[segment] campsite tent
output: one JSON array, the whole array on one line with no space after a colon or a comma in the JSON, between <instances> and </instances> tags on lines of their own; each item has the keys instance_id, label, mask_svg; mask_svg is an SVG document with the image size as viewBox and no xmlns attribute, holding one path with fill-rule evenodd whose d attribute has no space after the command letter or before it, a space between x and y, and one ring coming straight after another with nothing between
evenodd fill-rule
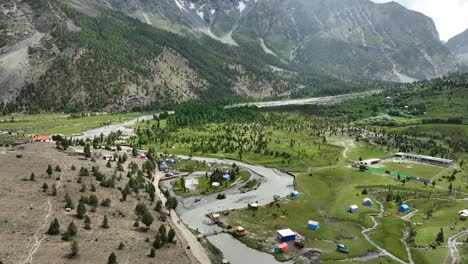
<instances>
[{"instance_id":1,"label":"campsite tent","mask_svg":"<svg viewBox=\"0 0 468 264\"><path fill-rule=\"evenodd\" d=\"M221 184L217 182L213 182L212 185L214 187L219 187L220 185Z\"/></svg>"},{"instance_id":2,"label":"campsite tent","mask_svg":"<svg viewBox=\"0 0 468 264\"><path fill-rule=\"evenodd\" d=\"M288 244L286 243L280 243L282 244L278 244L274 246L274 251L276 254L281 253L283 253L287 251L288 249Z\"/></svg>"},{"instance_id":3,"label":"campsite tent","mask_svg":"<svg viewBox=\"0 0 468 264\"><path fill-rule=\"evenodd\" d=\"M246 232L245 228L241 227L242 226L237 226L235 229L235 234L239 236L244 236Z\"/></svg>"},{"instance_id":4,"label":"campsite tent","mask_svg":"<svg viewBox=\"0 0 468 264\"><path fill-rule=\"evenodd\" d=\"M319 222L315 221L309 220L307 224L307 227L310 229L314 230L318 230L320 226Z\"/></svg>"},{"instance_id":5,"label":"campsite tent","mask_svg":"<svg viewBox=\"0 0 468 264\"><path fill-rule=\"evenodd\" d=\"M407 204L403 204L398 207L398 211L404 213L408 212L410 208L409 207Z\"/></svg>"},{"instance_id":6,"label":"campsite tent","mask_svg":"<svg viewBox=\"0 0 468 264\"><path fill-rule=\"evenodd\" d=\"M160 169L167 169L168 167L167 163L166 162L162 162L160 165Z\"/></svg>"},{"instance_id":7,"label":"campsite tent","mask_svg":"<svg viewBox=\"0 0 468 264\"><path fill-rule=\"evenodd\" d=\"M372 206L372 204L373 204L371 199L369 198L364 198L362 204L365 206Z\"/></svg>"},{"instance_id":8,"label":"campsite tent","mask_svg":"<svg viewBox=\"0 0 468 264\"><path fill-rule=\"evenodd\" d=\"M31 142L50 142L52 141L52 137L50 136L38 135L34 137L31 140Z\"/></svg>"},{"instance_id":9,"label":"campsite tent","mask_svg":"<svg viewBox=\"0 0 468 264\"><path fill-rule=\"evenodd\" d=\"M300 193L298 191L295 191L291 192L290 196L293 198L295 198L299 197Z\"/></svg>"},{"instance_id":10,"label":"campsite tent","mask_svg":"<svg viewBox=\"0 0 468 264\"><path fill-rule=\"evenodd\" d=\"M296 238L296 233L294 232L290 229L284 229L282 230L278 230L277 233L277 238L282 242L294 241Z\"/></svg>"},{"instance_id":11,"label":"campsite tent","mask_svg":"<svg viewBox=\"0 0 468 264\"><path fill-rule=\"evenodd\" d=\"M458 214L460 219L462 220L466 220L468 217L468 209L466 209L459 211L459 213Z\"/></svg>"},{"instance_id":12,"label":"campsite tent","mask_svg":"<svg viewBox=\"0 0 468 264\"><path fill-rule=\"evenodd\" d=\"M228 174L224 174L223 176L223 180L227 181L230 180L230 175Z\"/></svg>"},{"instance_id":13,"label":"campsite tent","mask_svg":"<svg viewBox=\"0 0 468 264\"><path fill-rule=\"evenodd\" d=\"M347 208L347 212L352 213L357 213L359 211L359 207L356 205L351 205Z\"/></svg>"}]
</instances>

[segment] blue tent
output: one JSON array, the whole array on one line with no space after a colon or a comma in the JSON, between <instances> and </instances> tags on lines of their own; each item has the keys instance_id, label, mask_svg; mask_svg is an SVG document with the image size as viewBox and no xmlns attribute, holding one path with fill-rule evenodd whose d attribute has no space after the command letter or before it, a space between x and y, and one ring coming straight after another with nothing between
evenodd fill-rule
<instances>
[{"instance_id":1,"label":"blue tent","mask_svg":"<svg viewBox=\"0 0 468 264\"><path fill-rule=\"evenodd\" d=\"M300 193L298 191L295 191L291 192L290 196L293 198L295 198L299 197Z\"/></svg>"},{"instance_id":2,"label":"blue tent","mask_svg":"<svg viewBox=\"0 0 468 264\"><path fill-rule=\"evenodd\" d=\"M225 174L224 176L223 174L223 180L227 181L230 180L230 175L229 174Z\"/></svg>"},{"instance_id":3,"label":"blue tent","mask_svg":"<svg viewBox=\"0 0 468 264\"><path fill-rule=\"evenodd\" d=\"M316 221L309 220L307 224L307 228L314 230L318 230L320 226L320 223Z\"/></svg>"},{"instance_id":4,"label":"blue tent","mask_svg":"<svg viewBox=\"0 0 468 264\"><path fill-rule=\"evenodd\" d=\"M362 205L363 204L365 206L372 206L372 204L373 204L371 199L367 198L363 199Z\"/></svg>"},{"instance_id":5,"label":"blue tent","mask_svg":"<svg viewBox=\"0 0 468 264\"><path fill-rule=\"evenodd\" d=\"M296 238L296 233L294 232L290 229L284 229L282 230L278 230L277 233L277 237L281 242L285 242L294 241Z\"/></svg>"},{"instance_id":6,"label":"blue tent","mask_svg":"<svg viewBox=\"0 0 468 264\"><path fill-rule=\"evenodd\" d=\"M404 213L408 212L410 208L409 207L407 204L403 204L398 207L398 211Z\"/></svg>"}]
</instances>

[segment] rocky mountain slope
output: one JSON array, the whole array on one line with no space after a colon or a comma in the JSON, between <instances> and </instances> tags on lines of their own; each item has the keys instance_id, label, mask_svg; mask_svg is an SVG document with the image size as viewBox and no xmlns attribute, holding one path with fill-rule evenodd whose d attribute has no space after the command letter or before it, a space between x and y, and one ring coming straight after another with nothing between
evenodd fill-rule
<instances>
[{"instance_id":1,"label":"rocky mountain slope","mask_svg":"<svg viewBox=\"0 0 468 264\"><path fill-rule=\"evenodd\" d=\"M446 45L452 52L454 54L461 60L467 62L468 62L468 28L467 30L452 38L446 43Z\"/></svg>"},{"instance_id":2,"label":"rocky mountain slope","mask_svg":"<svg viewBox=\"0 0 468 264\"><path fill-rule=\"evenodd\" d=\"M407 9L396 3L376 4L368 0L216 0L166 0L158 1L136 0L127 1L117 0L103 0L102 5L115 10L120 10L147 23L177 31L187 27L192 30L202 32L225 43L235 46L257 46L266 53L276 56L285 61L301 65L305 69L347 79L366 78L396 81L407 81L438 76L456 68L449 51L441 42L432 19L421 14ZM90 0L72 0L76 7L87 6Z\"/></svg>"},{"instance_id":3,"label":"rocky mountain slope","mask_svg":"<svg viewBox=\"0 0 468 264\"><path fill-rule=\"evenodd\" d=\"M182 101L194 98L213 99L252 96L264 97L281 95L308 96L359 91L378 88L385 84L370 80L407 81L438 76L456 68L449 50L441 43L432 20L422 14L408 10L395 3L375 4L367 0L128 0L22 0L5 0L0 5L0 111L7 112L22 110L36 111L40 110L57 111L129 109L156 101Z\"/></svg>"}]
</instances>

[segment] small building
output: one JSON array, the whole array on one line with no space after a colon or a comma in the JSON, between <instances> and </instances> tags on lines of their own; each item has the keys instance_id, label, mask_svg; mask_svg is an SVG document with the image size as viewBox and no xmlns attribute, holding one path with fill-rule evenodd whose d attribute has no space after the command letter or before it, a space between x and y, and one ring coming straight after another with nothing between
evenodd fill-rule
<instances>
[{"instance_id":1,"label":"small building","mask_svg":"<svg viewBox=\"0 0 468 264\"><path fill-rule=\"evenodd\" d=\"M459 215L460 220L464 220L468 219L468 209L464 209L464 210L459 211L458 215Z\"/></svg>"},{"instance_id":2,"label":"small building","mask_svg":"<svg viewBox=\"0 0 468 264\"><path fill-rule=\"evenodd\" d=\"M364 198L362 202L363 205L366 206L372 206L373 203L371 199L369 198Z\"/></svg>"},{"instance_id":3,"label":"small building","mask_svg":"<svg viewBox=\"0 0 468 264\"><path fill-rule=\"evenodd\" d=\"M379 163L381 160L382 159L374 158L372 159L370 159L359 161L359 165L369 166Z\"/></svg>"},{"instance_id":4,"label":"small building","mask_svg":"<svg viewBox=\"0 0 468 264\"><path fill-rule=\"evenodd\" d=\"M50 136L40 135L36 135L38 136L34 136L31 140L31 142L52 142L52 137Z\"/></svg>"},{"instance_id":5,"label":"small building","mask_svg":"<svg viewBox=\"0 0 468 264\"><path fill-rule=\"evenodd\" d=\"M403 204L398 207L398 211L404 213L408 212L410 209L410 208L407 204Z\"/></svg>"},{"instance_id":6,"label":"small building","mask_svg":"<svg viewBox=\"0 0 468 264\"><path fill-rule=\"evenodd\" d=\"M225 181L229 181L230 179L230 175L228 174L224 174L223 177L224 182Z\"/></svg>"},{"instance_id":7,"label":"small building","mask_svg":"<svg viewBox=\"0 0 468 264\"><path fill-rule=\"evenodd\" d=\"M428 156L424 155L420 155L411 153L407 153L399 152L394 154L394 157L414 161L416 162L427 163L434 165L447 167L451 165L453 162L453 160Z\"/></svg>"},{"instance_id":8,"label":"small building","mask_svg":"<svg viewBox=\"0 0 468 264\"><path fill-rule=\"evenodd\" d=\"M357 213L359 211L359 207L356 205L351 205L347 208L347 212L352 213Z\"/></svg>"},{"instance_id":9,"label":"small building","mask_svg":"<svg viewBox=\"0 0 468 264\"><path fill-rule=\"evenodd\" d=\"M237 236L244 236L246 235L246 231L245 228L241 227L242 226L237 226L234 231Z\"/></svg>"},{"instance_id":10,"label":"small building","mask_svg":"<svg viewBox=\"0 0 468 264\"><path fill-rule=\"evenodd\" d=\"M220 185L220 183L218 182L214 182L210 185L213 187L219 187Z\"/></svg>"},{"instance_id":11,"label":"small building","mask_svg":"<svg viewBox=\"0 0 468 264\"><path fill-rule=\"evenodd\" d=\"M285 242L294 241L296 238L296 233L290 229L282 229L277 231L277 237L281 242Z\"/></svg>"},{"instance_id":12,"label":"small building","mask_svg":"<svg viewBox=\"0 0 468 264\"><path fill-rule=\"evenodd\" d=\"M284 242L283 243L275 245L274 248L275 255L276 254L278 254L286 252L288 249L288 244Z\"/></svg>"},{"instance_id":13,"label":"small building","mask_svg":"<svg viewBox=\"0 0 468 264\"><path fill-rule=\"evenodd\" d=\"M318 230L320 226L320 223L316 221L310 220L309 220L307 224L307 228L314 230Z\"/></svg>"},{"instance_id":14,"label":"small building","mask_svg":"<svg viewBox=\"0 0 468 264\"><path fill-rule=\"evenodd\" d=\"M300 193L298 191L294 191L290 193L290 197L292 198L296 198L300 196Z\"/></svg>"},{"instance_id":15,"label":"small building","mask_svg":"<svg viewBox=\"0 0 468 264\"><path fill-rule=\"evenodd\" d=\"M216 213L212 213L211 215L210 213L210 218L214 223L218 223L220 220L220 215Z\"/></svg>"}]
</instances>

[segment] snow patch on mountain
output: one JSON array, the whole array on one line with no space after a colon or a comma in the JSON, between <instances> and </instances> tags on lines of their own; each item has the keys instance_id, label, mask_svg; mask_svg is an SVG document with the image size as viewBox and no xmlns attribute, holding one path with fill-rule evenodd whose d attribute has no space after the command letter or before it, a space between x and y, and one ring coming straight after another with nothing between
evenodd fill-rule
<instances>
[{"instance_id":1,"label":"snow patch on mountain","mask_svg":"<svg viewBox=\"0 0 468 264\"><path fill-rule=\"evenodd\" d=\"M182 11L188 12L184 5L182 5L184 4L179 1L181 0L174 0L176 4L182 13Z\"/></svg>"},{"instance_id":2,"label":"snow patch on mountain","mask_svg":"<svg viewBox=\"0 0 468 264\"><path fill-rule=\"evenodd\" d=\"M246 4L244 2L240 1L239 4L238 8L241 14L245 9L246 7Z\"/></svg>"}]
</instances>

